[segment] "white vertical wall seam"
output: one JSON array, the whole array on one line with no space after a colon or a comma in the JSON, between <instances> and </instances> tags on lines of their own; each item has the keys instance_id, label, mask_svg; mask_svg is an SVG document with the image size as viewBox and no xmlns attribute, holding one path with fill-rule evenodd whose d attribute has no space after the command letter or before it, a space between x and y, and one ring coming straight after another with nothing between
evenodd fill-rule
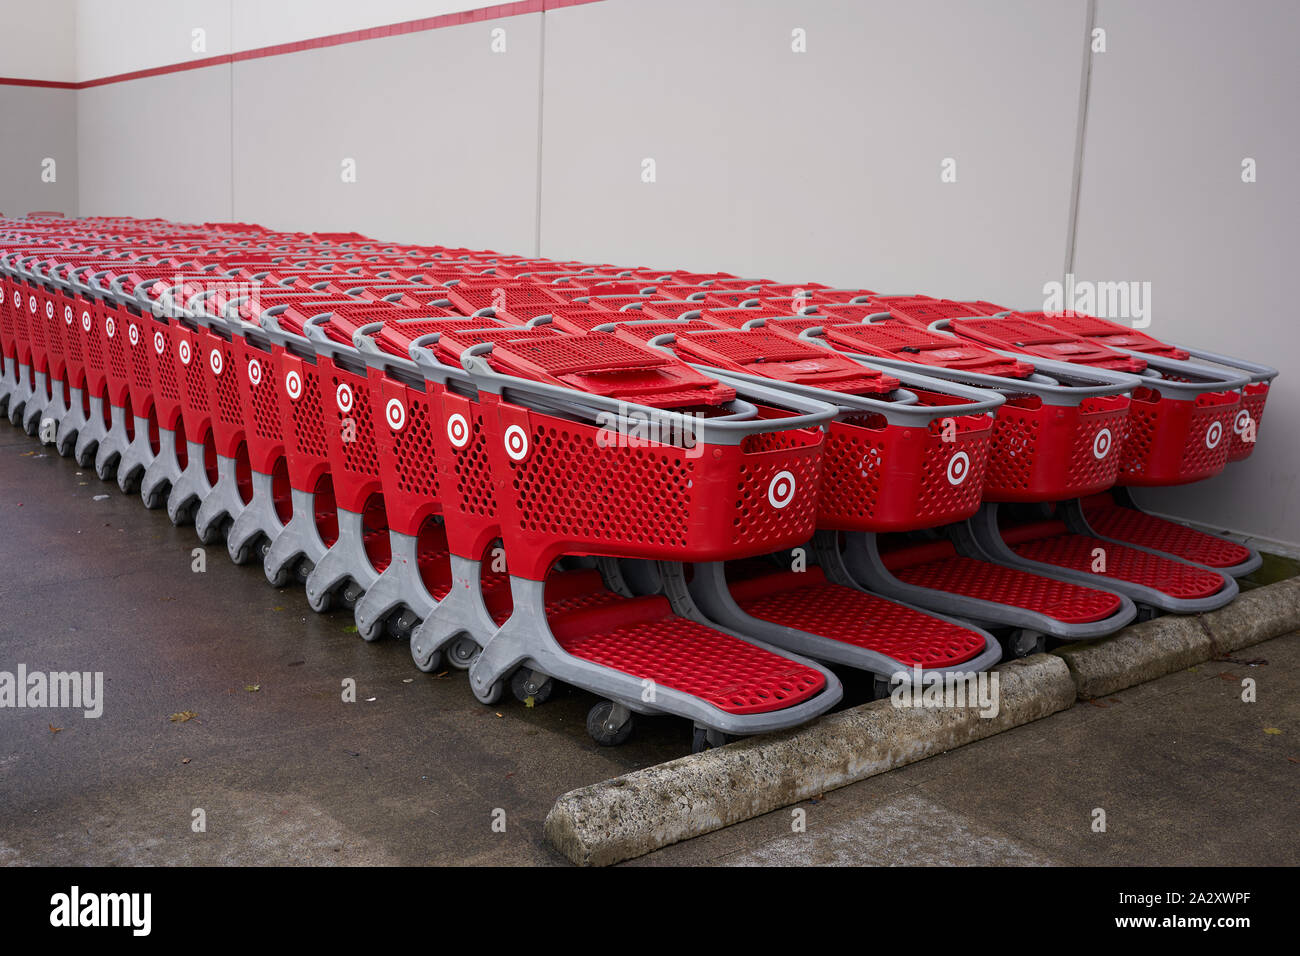
<instances>
[{"instance_id":1,"label":"white vertical wall seam","mask_svg":"<svg viewBox=\"0 0 1300 956\"><path fill-rule=\"evenodd\" d=\"M1085 23L1078 112L1071 186L1063 275L1073 274L1077 235L1078 215L1090 89L1092 57L1092 34L1095 27L1097 0L1086 0Z\"/></svg>"}]
</instances>

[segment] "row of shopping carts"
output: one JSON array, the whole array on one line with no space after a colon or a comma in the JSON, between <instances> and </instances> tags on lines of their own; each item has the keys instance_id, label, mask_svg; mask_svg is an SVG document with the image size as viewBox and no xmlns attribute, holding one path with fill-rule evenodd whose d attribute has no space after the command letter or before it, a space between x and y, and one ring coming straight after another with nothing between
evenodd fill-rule
<instances>
[{"instance_id":1,"label":"row of shopping carts","mask_svg":"<svg viewBox=\"0 0 1300 956\"><path fill-rule=\"evenodd\" d=\"M1095 317L1010 311L994 304L521 256L478 250L386 244L354 234L282 234L246 224L181 225L156 219L0 219L0 404L13 423L219 546L238 564L260 563L273 586L302 582L312 609L350 608L363 639L406 639L419 669L464 668L479 700L545 702L558 680L596 694L587 729L603 745L626 740L635 714L672 714L693 723L695 748L796 724L831 709L843 695L834 667L873 674L878 690L933 674L968 675L1054 642L1105 636L1142 615L1197 612L1225 605L1261 558L1246 546L1140 511L1125 489L1196 482L1252 454L1274 369L1176 345Z\"/></svg>"}]
</instances>

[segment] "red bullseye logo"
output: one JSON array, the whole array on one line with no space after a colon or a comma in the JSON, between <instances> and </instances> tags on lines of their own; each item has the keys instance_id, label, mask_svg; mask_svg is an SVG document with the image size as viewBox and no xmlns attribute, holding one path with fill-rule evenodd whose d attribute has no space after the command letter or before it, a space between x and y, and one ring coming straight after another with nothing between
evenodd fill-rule
<instances>
[{"instance_id":1,"label":"red bullseye logo","mask_svg":"<svg viewBox=\"0 0 1300 956\"><path fill-rule=\"evenodd\" d=\"M192 357L192 350L189 341L182 339L178 345L178 355L182 363L187 366L190 364Z\"/></svg>"},{"instance_id":2,"label":"red bullseye logo","mask_svg":"<svg viewBox=\"0 0 1300 956\"><path fill-rule=\"evenodd\" d=\"M1248 426L1253 421L1248 411L1243 408L1237 415L1234 421L1233 429L1235 434L1239 435L1243 435Z\"/></svg>"},{"instance_id":3,"label":"red bullseye logo","mask_svg":"<svg viewBox=\"0 0 1300 956\"><path fill-rule=\"evenodd\" d=\"M336 403L339 410L345 414L351 411L353 404L353 394L350 386L346 383L340 383L336 389Z\"/></svg>"},{"instance_id":4,"label":"red bullseye logo","mask_svg":"<svg viewBox=\"0 0 1300 956\"><path fill-rule=\"evenodd\" d=\"M128 326L128 338L130 343L133 347L139 344L139 332L138 328L134 323Z\"/></svg>"},{"instance_id":5,"label":"red bullseye logo","mask_svg":"<svg viewBox=\"0 0 1300 956\"><path fill-rule=\"evenodd\" d=\"M968 476L970 468L970 461L967 452L962 451L957 453L950 459L947 469L947 479L951 485L956 486L962 484Z\"/></svg>"},{"instance_id":6,"label":"red bullseye logo","mask_svg":"<svg viewBox=\"0 0 1300 956\"><path fill-rule=\"evenodd\" d=\"M515 461L519 461L526 457L529 449L527 436L522 427L518 425L512 425L506 431L504 437L504 446L509 457Z\"/></svg>"},{"instance_id":7,"label":"red bullseye logo","mask_svg":"<svg viewBox=\"0 0 1300 956\"><path fill-rule=\"evenodd\" d=\"M1213 421L1206 430L1205 442L1207 449L1215 449L1222 439L1223 429L1222 424L1217 421Z\"/></svg>"},{"instance_id":8,"label":"red bullseye logo","mask_svg":"<svg viewBox=\"0 0 1300 956\"><path fill-rule=\"evenodd\" d=\"M1113 439L1112 434L1109 428L1104 428L1094 437L1093 448L1093 453L1095 458L1099 460L1104 459L1110 451Z\"/></svg>"},{"instance_id":9,"label":"red bullseye logo","mask_svg":"<svg viewBox=\"0 0 1300 956\"><path fill-rule=\"evenodd\" d=\"M262 371L260 363L257 359L251 359L248 366L248 379L253 386L259 385L262 379Z\"/></svg>"},{"instance_id":10,"label":"red bullseye logo","mask_svg":"<svg viewBox=\"0 0 1300 956\"><path fill-rule=\"evenodd\" d=\"M448 420L446 428L448 438L456 448L464 448L469 441L469 429L467 421L463 415L458 413L452 415Z\"/></svg>"},{"instance_id":11,"label":"red bullseye logo","mask_svg":"<svg viewBox=\"0 0 1300 956\"><path fill-rule=\"evenodd\" d=\"M35 315L37 311L37 301L34 295L29 296L29 309L32 314Z\"/></svg>"},{"instance_id":12,"label":"red bullseye logo","mask_svg":"<svg viewBox=\"0 0 1300 956\"><path fill-rule=\"evenodd\" d=\"M287 394L291 399L296 401L301 397L303 390L303 383L299 372L292 370L287 373L285 380L285 385Z\"/></svg>"},{"instance_id":13,"label":"red bullseye logo","mask_svg":"<svg viewBox=\"0 0 1300 956\"><path fill-rule=\"evenodd\" d=\"M214 349L210 352L209 361L210 367L214 375L220 376L223 370L223 359L219 349Z\"/></svg>"},{"instance_id":14,"label":"red bullseye logo","mask_svg":"<svg viewBox=\"0 0 1300 956\"><path fill-rule=\"evenodd\" d=\"M114 338L116 329L115 324L115 320L111 316L106 317L105 326L105 331L109 339Z\"/></svg>"},{"instance_id":15,"label":"red bullseye logo","mask_svg":"<svg viewBox=\"0 0 1300 956\"><path fill-rule=\"evenodd\" d=\"M165 348L165 338L162 332L160 330L156 331L153 339L155 351L159 356L163 355Z\"/></svg>"},{"instance_id":16,"label":"red bullseye logo","mask_svg":"<svg viewBox=\"0 0 1300 956\"><path fill-rule=\"evenodd\" d=\"M387 402L385 412L386 419L390 427L394 431L400 431L404 426L406 422L406 410L402 402L396 398L392 398Z\"/></svg>"},{"instance_id":17,"label":"red bullseye logo","mask_svg":"<svg viewBox=\"0 0 1300 956\"><path fill-rule=\"evenodd\" d=\"M51 301L47 301L45 309L47 317L47 319L52 319L54 315L54 306Z\"/></svg>"},{"instance_id":18,"label":"red bullseye logo","mask_svg":"<svg viewBox=\"0 0 1300 956\"><path fill-rule=\"evenodd\" d=\"M793 500L796 489L796 480L793 474L787 470L782 470L772 477L766 494L770 504L778 510L785 508Z\"/></svg>"},{"instance_id":19,"label":"red bullseye logo","mask_svg":"<svg viewBox=\"0 0 1300 956\"><path fill-rule=\"evenodd\" d=\"M84 331L88 333L90 332L92 324L92 319L90 313L87 311L83 311L81 318L81 323Z\"/></svg>"},{"instance_id":20,"label":"red bullseye logo","mask_svg":"<svg viewBox=\"0 0 1300 956\"><path fill-rule=\"evenodd\" d=\"M21 308L21 294L16 290L13 295L13 299L15 308Z\"/></svg>"},{"instance_id":21,"label":"red bullseye logo","mask_svg":"<svg viewBox=\"0 0 1300 956\"><path fill-rule=\"evenodd\" d=\"M72 326L74 315L71 306L65 306L64 311L65 324Z\"/></svg>"}]
</instances>

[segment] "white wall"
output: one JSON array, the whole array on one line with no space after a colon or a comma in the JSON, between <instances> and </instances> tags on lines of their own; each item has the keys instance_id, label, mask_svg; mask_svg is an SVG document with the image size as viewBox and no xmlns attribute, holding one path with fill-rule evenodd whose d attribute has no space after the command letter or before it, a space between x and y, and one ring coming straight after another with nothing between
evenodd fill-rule
<instances>
[{"instance_id":1,"label":"white wall","mask_svg":"<svg viewBox=\"0 0 1300 956\"><path fill-rule=\"evenodd\" d=\"M20 216L32 211L55 211L74 216L78 210L78 154L76 133L77 95L73 90L23 87L0 85L0 175L0 213Z\"/></svg>"},{"instance_id":2,"label":"white wall","mask_svg":"<svg viewBox=\"0 0 1300 956\"><path fill-rule=\"evenodd\" d=\"M462 245L531 251L535 245L537 126L536 84L539 71L541 14L535 14L234 63L234 218L276 228L357 231L392 241L432 241L441 236ZM505 29L506 53L491 52L491 30ZM356 182L343 182L343 160L355 160Z\"/></svg>"},{"instance_id":3,"label":"white wall","mask_svg":"<svg viewBox=\"0 0 1300 956\"><path fill-rule=\"evenodd\" d=\"M1094 58L1080 195L1076 273L1082 279L1135 280L1152 282L1151 334L1217 351L1251 357L1283 370L1270 397L1254 455L1215 478L1181 489L1154 489L1140 496L1149 507L1292 543L1300 542L1300 448L1293 438L1300 429L1300 330L1290 289L1299 249L1295 220L1300 201L1295 165L1300 146L1296 99L1300 78L1295 42L1300 33L1300 5L1257 0L1227 4L1201 0L1145 0L1141 3L1099 0L1097 23L1108 30L1108 53ZM1258 181L1243 184L1241 162L1247 156L1257 160Z\"/></svg>"},{"instance_id":4,"label":"white wall","mask_svg":"<svg viewBox=\"0 0 1300 956\"><path fill-rule=\"evenodd\" d=\"M230 220L232 212L230 114L231 66L227 64L86 89L78 93L77 128L79 163L79 211L81 215L130 215L193 222Z\"/></svg>"},{"instance_id":5,"label":"white wall","mask_svg":"<svg viewBox=\"0 0 1300 956\"><path fill-rule=\"evenodd\" d=\"M544 99L542 251L550 255L705 269L901 292L1018 300L1064 263L1086 7L1082 2L930 0L908 3L693 0L611 0L547 13ZM643 159L655 159L657 180L647 185L639 176ZM941 162L956 159L957 182L941 183ZM792 30L806 32L807 53L792 53Z\"/></svg>"},{"instance_id":6,"label":"white wall","mask_svg":"<svg viewBox=\"0 0 1300 956\"><path fill-rule=\"evenodd\" d=\"M474 0L367 0L363 4L350 0L75 0L75 10L80 37L75 49L76 80L85 81L197 59L458 12L484 6ZM193 30L204 30L204 50L195 50ZM73 0L60 0L70 6Z\"/></svg>"},{"instance_id":7,"label":"white wall","mask_svg":"<svg viewBox=\"0 0 1300 956\"><path fill-rule=\"evenodd\" d=\"M76 78L76 30L77 0L41 0L37 2L22 0L1 0L0 5L0 23L4 32L0 41L0 77L72 83Z\"/></svg>"}]
</instances>

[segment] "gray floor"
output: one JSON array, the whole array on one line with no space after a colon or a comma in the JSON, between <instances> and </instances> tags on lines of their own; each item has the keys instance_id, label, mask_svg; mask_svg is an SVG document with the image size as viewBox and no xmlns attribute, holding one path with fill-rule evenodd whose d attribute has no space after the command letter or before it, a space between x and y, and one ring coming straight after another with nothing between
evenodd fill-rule
<instances>
[{"instance_id":1,"label":"gray floor","mask_svg":"<svg viewBox=\"0 0 1300 956\"><path fill-rule=\"evenodd\" d=\"M0 710L0 864L390 863L562 864L540 835L544 817L559 792L685 753L690 729L672 720L643 722L630 744L612 750L595 747L582 727L590 697L572 690L533 710L510 699L494 709L476 703L459 671L435 677L415 671L404 646L389 640L368 646L350 631L350 614L313 615L300 591L270 589L257 569L232 567L221 548L209 549L206 573L191 570L194 536L4 424L0 435L0 669L103 671L107 703L99 720L57 710ZM1294 863L1300 646L1293 635L1248 651L1268 664L1217 663L1183 673L806 803L807 833L791 833L788 809L654 854L636 863ZM1241 704L1239 676L1259 682L1259 703ZM1089 813L1097 806L1108 812L1108 832L1091 833ZM356 680L357 703L341 701L343 679ZM206 832L193 832L194 810L204 810Z\"/></svg>"}]
</instances>

